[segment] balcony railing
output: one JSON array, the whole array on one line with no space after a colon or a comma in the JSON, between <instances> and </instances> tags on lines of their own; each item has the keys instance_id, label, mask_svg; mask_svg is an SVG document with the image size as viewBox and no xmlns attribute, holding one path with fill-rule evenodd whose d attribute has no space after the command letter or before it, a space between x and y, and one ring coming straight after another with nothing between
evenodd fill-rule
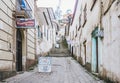
<instances>
[{"instance_id":1,"label":"balcony railing","mask_svg":"<svg viewBox=\"0 0 120 83\"><path fill-rule=\"evenodd\" d=\"M26 0L17 0L16 13L16 17L21 18L31 18L32 16L32 10L30 6Z\"/></svg>"}]
</instances>

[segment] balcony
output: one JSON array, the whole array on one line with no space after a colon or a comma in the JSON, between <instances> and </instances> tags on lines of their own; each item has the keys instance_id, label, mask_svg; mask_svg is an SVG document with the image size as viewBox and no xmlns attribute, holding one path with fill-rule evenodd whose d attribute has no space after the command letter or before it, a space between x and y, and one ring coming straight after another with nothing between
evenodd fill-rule
<instances>
[{"instance_id":1,"label":"balcony","mask_svg":"<svg viewBox=\"0 0 120 83\"><path fill-rule=\"evenodd\" d=\"M30 6L26 0L17 0L16 4L17 2L16 11L16 17L19 18L31 18L32 16L32 10Z\"/></svg>"}]
</instances>

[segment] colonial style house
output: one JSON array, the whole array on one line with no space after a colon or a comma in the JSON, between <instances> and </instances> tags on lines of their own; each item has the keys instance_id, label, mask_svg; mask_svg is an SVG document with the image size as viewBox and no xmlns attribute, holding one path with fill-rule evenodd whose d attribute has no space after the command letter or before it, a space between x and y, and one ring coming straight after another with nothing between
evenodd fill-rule
<instances>
[{"instance_id":1,"label":"colonial style house","mask_svg":"<svg viewBox=\"0 0 120 83\"><path fill-rule=\"evenodd\" d=\"M120 32L119 34L120 28L120 0L78 0L76 2L74 14L73 19L69 28L69 37L67 37L72 55L84 66L90 71L94 74L95 74L106 80L110 80L116 82L120 82L120 59L120 42L119 44L120 38Z\"/></svg>"},{"instance_id":2,"label":"colonial style house","mask_svg":"<svg viewBox=\"0 0 120 83\"><path fill-rule=\"evenodd\" d=\"M40 44L39 43L40 48L39 46L40 52L40 54L43 55L47 55L47 53L51 50L52 46L53 48L56 42L56 38L55 40L56 36L56 32L58 32L59 26L59 25L56 20L55 17L54 13L52 8L48 7L39 7L38 10L38 16L39 14L38 18L41 19L40 22L41 32L42 36L42 40Z\"/></svg>"},{"instance_id":3,"label":"colonial style house","mask_svg":"<svg viewBox=\"0 0 120 83\"><path fill-rule=\"evenodd\" d=\"M34 12L35 12L35 8L33 7L36 5L35 1L37 0L0 0L0 80L4 78L12 75L16 73L17 72L27 70L28 68L36 63L36 30L35 17L36 19Z\"/></svg>"}]
</instances>

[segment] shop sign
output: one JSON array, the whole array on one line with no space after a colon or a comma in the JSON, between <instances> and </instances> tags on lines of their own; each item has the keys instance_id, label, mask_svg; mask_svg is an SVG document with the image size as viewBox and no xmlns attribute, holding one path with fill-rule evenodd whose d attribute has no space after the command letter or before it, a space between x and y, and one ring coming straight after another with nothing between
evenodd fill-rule
<instances>
[{"instance_id":1,"label":"shop sign","mask_svg":"<svg viewBox=\"0 0 120 83\"><path fill-rule=\"evenodd\" d=\"M29 28L32 29L30 28L35 28L35 19L16 19L16 27L19 28Z\"/></svg>"}]
</instances>

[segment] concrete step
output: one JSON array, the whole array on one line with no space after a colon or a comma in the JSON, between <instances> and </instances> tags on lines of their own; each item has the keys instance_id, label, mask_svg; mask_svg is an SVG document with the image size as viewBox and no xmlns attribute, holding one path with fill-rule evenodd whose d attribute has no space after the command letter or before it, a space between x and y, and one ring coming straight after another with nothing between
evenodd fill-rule
<instances>
[{"instance_id":1,"label":"concrete step","mask_svg":"<svg viewBox=\"0 0 120 83\"><path fill-rule=\"evenodd\" d=\"M68 53L70 52L66 49L55 49L50 51L52 52L50 53Z\"/></svg>"},{"instance_id":2,"label":"concrete step","mask_svg":"<svg viewBox=\"0 0 120 83\"><path fill-rule=\"evenodd\" d=\"M50 57L67 57L71 56L67 53L68 54L63 53L62 55L62 53L58 54L57 53L55 54L49 54Z\"/></svg>"}]
</instances>

